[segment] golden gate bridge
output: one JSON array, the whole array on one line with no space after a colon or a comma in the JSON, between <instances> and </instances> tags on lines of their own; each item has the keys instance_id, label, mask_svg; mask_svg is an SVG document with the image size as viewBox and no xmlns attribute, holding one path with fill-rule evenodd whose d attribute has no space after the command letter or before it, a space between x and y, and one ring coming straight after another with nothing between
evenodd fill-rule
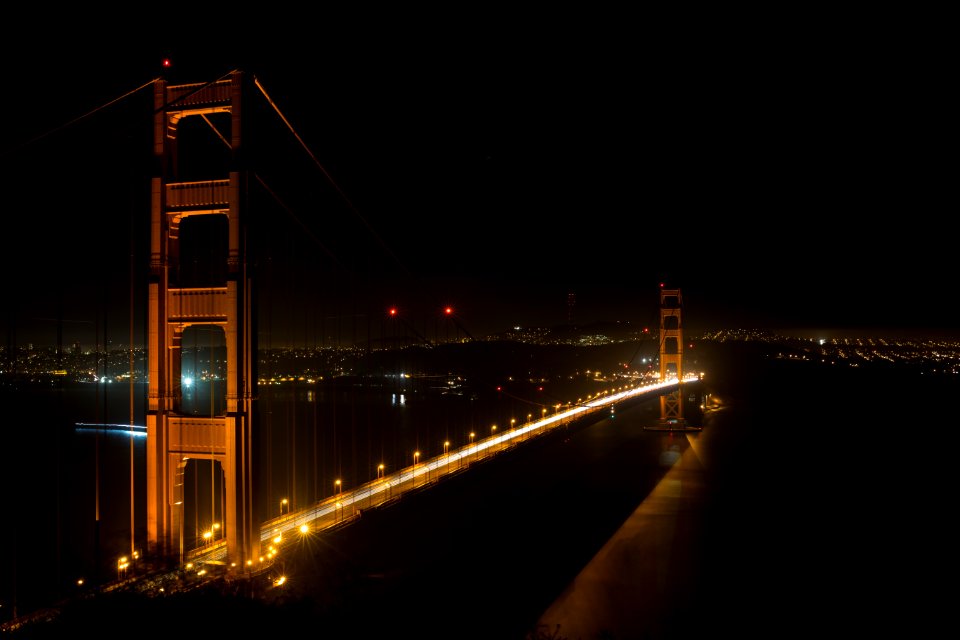
<instances>
[{"instance_id":1,"label":"golden gate bridge","mask_svg":"<svg viewBox=\"0 0 960 640\"><path fill-rule=\"evenodd\" d=\"M279 317L298 320L288 308L274 313L270 298L296 278L273 261L259 242L276 224L257 210L265 199L284 212L315 252L333 257L263 176L246 165L246 114L254 97L262 98L292 137L368 229L372 229L319 162L260 81L235 70L213 81L174 86L159 77L134 91L153 90L153 153L158 169L151 179L149 262L145 341L146 531L137 524L138 506L133 441L130 450L130 547L116 558L118 585L134 577L147 559L212 577L211 565L225 572L259 574L275 560L284 539L347 523L367 510L396 500L407 491L420 489L526 440L651 393L661 398L661 417L650 430L697 430L685 420L679 382L698 379L684 372L680 290L662 288L656 354L660 369L655 377L611 378L605 389L574 400L514 398L520 404L538 408L540 413L512 410L508 423L460 427L460 441L442 440L442 450L394 452L392 465L376 462L376 477L347 486L338 470L332 486L297 492L297 471L291 468L290 496L276 500L276 491L257 485L258 476L272 478L275 461L259 451L262 406L278 376L264 377L258 355L273 334L270 324ZM381 319L380 343L395 350L404 345L439 346L439 320L433 344L410 323L408 316L389 306ZM448 344L475 340L452 306L440 306ZM203 535L186 536L188 510L209 490L209 516L201 527L199 515L193 518L194 531ZM142 428L134 424L134 285L131 281L130 363L131 431ZM223 177L192 179L199 166L221 170ZM310 386L311 377L279 375L280 380ZM297 465L296 443L290 443L288 464ZM191 499L188 480L205 485ZM202 165L190 154L191 144L199 144ZM260 271L275 279L265 288ZM210 391L202 400L196 392L206 386ZM367 352L372 348L368 321ZM397 462L408 455L410 465Z\"/></svg>"}]
</instances>

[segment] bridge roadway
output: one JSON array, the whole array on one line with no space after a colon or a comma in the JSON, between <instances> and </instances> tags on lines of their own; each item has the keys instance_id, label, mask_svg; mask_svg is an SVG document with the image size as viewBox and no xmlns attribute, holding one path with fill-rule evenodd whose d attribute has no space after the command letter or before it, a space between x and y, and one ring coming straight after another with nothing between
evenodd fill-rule
<instances>
[{"instance_id":1,"label":"bridge roadway","mask_svg":"<svg viewBox=\"0 0 960 640\"><path fill-rule=\"evenodd\" d=\"M644 385L597 397L581 405L573 406L496 435L492 435L381 477L352 489L346 489L309 507L263 522L261 532L261 557L247 560L248 565L269 569L280 552L284 542L296 537L343 525L361 516L364 510L381 506L398 499L403 493L426 486L449 474L461 471L478 462L512 447L524 441L626 400L668 390L677 385L678 381L674 378L667 381ZM221 540L193 550L185 556L187 568L208 575L204 568L206 564L222 565L227 551ZM685 377L685 383L699 379L696 373Z\"/></svg>"}]
</instances>

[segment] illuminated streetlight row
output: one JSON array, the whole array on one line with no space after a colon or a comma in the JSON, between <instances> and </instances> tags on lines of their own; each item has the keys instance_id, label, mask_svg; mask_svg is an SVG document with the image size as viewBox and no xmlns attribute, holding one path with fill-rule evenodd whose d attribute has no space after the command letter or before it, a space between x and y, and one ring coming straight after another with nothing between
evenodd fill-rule
<instances>
[{"instance_id":1,"label":"illuminated streetlight row","mask_svg":"<svg viewBox=\"0 0 960 640\"><path fill-rule=\"evenodd\" d=\"M592 396L588 396L589 404L583 405L582 399L578 399L578 404L583 406L574 408L562 415L557 415L563 404L554 405L557 419L561 420L589 408L594 408L603 404L608 404L628 396L646 392L676 383L675 379L664 382L640 387L630 388L620 387L615 395L609 396L609 391L604 391ZM541 421L535 425L529 425L521 434L515 434L511 437L517 437L529 431L529 426L542 427L548 411L547 407L541 407ZM377 468L377 480L385 479L385 466L382 462ZM421 451L413 451L413 467L419 466L420 462ZM334 483L337 495L342 495L342 481L338 479ZM469 432L469 446L473 449L476 436L476 432ZM440 465L449 463L448 460L441 463L432 463L426 467L427 472L436 468ZM446 440L443 444L444 455L449 456L450 441ZM498 427L495 423L491 427L491 434L495 437ZM511 438L507 436L501 436L495 444L504 442ZM511 427L515 429L516 418L510 418ZM533 414L527 413L528 424L532 419ZM473 450L473 453L478 453L485 445ZM287 500L280 501L282 506L287 506ZM413 469L412 476L416 476L417 472ZM556 421L550 419L549 424Z\"/></svg>"},{"instance_id":2,"label":"illuminated streetlight row","mask_svg":"<svg viewBox=\"0 0 960 640\"><path fill-rule=\"evenodd\" d=\"M602 406L609 405L629 397L646 393L677 384L676 378L640 387L621 388L597 394L588 398L586 404L581 400L574 406L561 413L562 404L555 405L556 412L548 418L546 406L541 409L541 418L533 423L533 414L527 414L527 424L516 428L516 418L511 418L511 431L498 435L498 426L494 424L490 426L491 437L480 441L476 441L476 432L472 431L468 434L469 446L450 454L450 440L443 441L443 455L420 464L420 450L413 451L413 465L410 469L397 472L388 480L385 474L385 465L381 462L377 467L377 481L369 483L350 492L343 493L342 480L334 480L335 499L299 513L295 521L288 526L292 529L297 528L303 535L311 530L310 522L315 522L326 516L332 516L334 522L339 522L346 507L361 504L408 482L416 483L416 477L425 472L429 475L431 470L439 471L450 464L450 455L456 455L460 461L465 456L479 455L484 450L494 451L497 446L511 440L519 439L536 430L562 423L569 419ZM282 508L288 504L285 498L281 503Z\"/></svg>"}]
</instances>

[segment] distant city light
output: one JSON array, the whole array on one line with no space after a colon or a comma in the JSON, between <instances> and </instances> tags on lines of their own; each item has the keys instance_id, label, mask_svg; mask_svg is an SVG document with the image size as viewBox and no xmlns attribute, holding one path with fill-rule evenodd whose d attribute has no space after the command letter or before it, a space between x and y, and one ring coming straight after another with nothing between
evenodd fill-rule
<instances>
[{"instance_id":1,"label":"distant city light","mask_svg":"<svg viewBox=\"0 0 960 640\"><path fill-rule=\"evenodd\" d=\"M191 387L193 383L193 378L191 377L186 377L183 379L183 383L185 387Z\"/></svg>"}]
</instances>

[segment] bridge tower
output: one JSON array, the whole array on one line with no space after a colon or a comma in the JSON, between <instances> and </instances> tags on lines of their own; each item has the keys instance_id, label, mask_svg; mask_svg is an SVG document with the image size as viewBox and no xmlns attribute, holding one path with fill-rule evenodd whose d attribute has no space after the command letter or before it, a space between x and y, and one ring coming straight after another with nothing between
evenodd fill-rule
<instances>
[{"instance_id":1,"label":"bridge tower","mask_svg":"<svg viewBox=\"0 0 960 640\"><path fill-rule=\"evenodd\" d=\"M683 351L682 298L680 289L660 289L660 324L659 347L660 380L664 381L674 376L679 380L683 381ZM660 395L661 414L659 426L669 428L685 428L686 424L683 414L683 392L679 386L672 393Z\"/></svg>"},{"instance_id":2,"label":"bridge tower","mask_svg":"<svg viewBox=\"0 0 960 640\"><path fill-rule=\"evenodd\" d=\"M222 79L204 84L170 85L162 78L154 85L154 175L152 179L148 319L147 496L148 545L150 553L170 559L184 551L184 470L191 459L205 459L220 469L222 528L229 561L243 568L260 553L260 524L255 496L257 488L257 441L255 437L256 355L255 294L247 242L246 177L242 161L241 108L245 92L243 72L235 71ZM183 371L183 338L190 328L218 336L221 357L216 372L211 349L209 378L218 385L220 399L203 412L186 406L184 392L190 383Z\"/></svg>"}]
</instances>

